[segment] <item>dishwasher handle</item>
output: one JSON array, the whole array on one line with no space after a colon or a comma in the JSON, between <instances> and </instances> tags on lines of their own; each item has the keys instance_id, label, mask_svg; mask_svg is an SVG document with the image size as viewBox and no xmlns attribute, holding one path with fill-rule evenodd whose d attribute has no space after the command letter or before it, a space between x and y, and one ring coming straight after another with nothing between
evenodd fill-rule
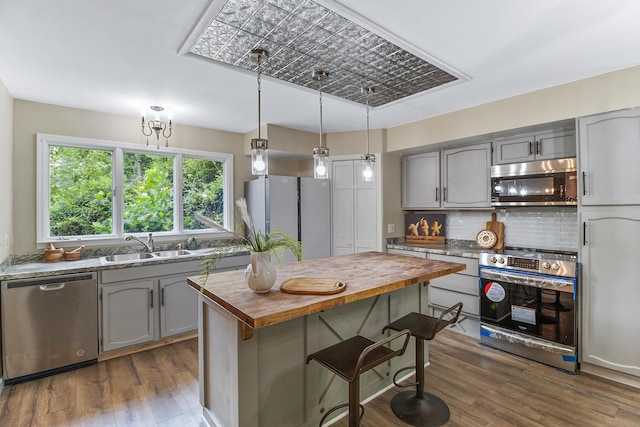
<instances>
[{"instance_id":1,"label":"dishwasher handle","mask_svg":"<svg viewBox=\"0 0 640 427\"><path fill-rule=\"evenodd\" d=\"M39 289L42 291L55 291L63 289L65 287L65 283L57 283L59 284L43 285L39 285Z\"/></svg>"}]
</instances>

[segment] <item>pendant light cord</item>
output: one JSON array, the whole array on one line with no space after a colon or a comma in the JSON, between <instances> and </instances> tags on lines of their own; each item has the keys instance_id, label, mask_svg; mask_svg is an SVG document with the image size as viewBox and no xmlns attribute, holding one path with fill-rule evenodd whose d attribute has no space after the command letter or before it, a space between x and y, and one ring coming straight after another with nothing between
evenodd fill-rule
<instances>
[{"instance_id":1,"label":"pendant light cord","mask_svg":"<svg viewBox=\"0 0 640 427\"><path fill-rule=\"evenodd\" d=\"M261 57L259 54L257 58L258 68L257 78L258 86L258 139L261 139L261 131L260 127L261 123L261 78L262 70L261 61Z\"/></svg>"},{"instance_id":2,"label":"pendant light cord","mask_svg":"<svg viewBox=\"0 0 640 427\"><path fill-rule=\"evenodd\" d=\"M320 116L320 148L322 148L322 135L323 129L322 125L323 125L322 104L322 80L323 79L319 78L319 96Z\"/></svg>"},{"instance_id":3,"label":"pendant light cord","mask_svg":"<svg viewBox=\"0 0 640 427\"><path fill-rule=\"evenodd\" d=\"M366 132L367 152L367 156L369 153L369 103L368 98L369 94L369 90L368 88L365 92L366 112L366 126L367 132Z\"/></svg>"}]
</instances>

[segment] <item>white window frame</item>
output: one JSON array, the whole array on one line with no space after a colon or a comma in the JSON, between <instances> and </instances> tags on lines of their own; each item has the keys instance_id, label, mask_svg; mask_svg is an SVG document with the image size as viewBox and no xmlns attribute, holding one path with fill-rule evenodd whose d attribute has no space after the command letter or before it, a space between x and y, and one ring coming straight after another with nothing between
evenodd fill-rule
<instances>
[{"instance_id":1,"label":"white window frame","mask_svg":"<svg viewBox=\"0 0 640 427\"><path fill-rule=\"evenodd\" d=\"M154 232L154 241L169 241L194 236L201 238L229 238L231 234L212 229L198 230L183 230L182 171L182 161L183 157L223 162L224 166L223 196L225 209L223 226L230 231L234 229L233 154L202 151L168 147L159 150L154 146L145 146L124 142L45 134L38 133L36 140L37 144L36 211L36 235L38 248L47 247L50 242L64 245L64 242L76 242L89 246L109 245L121 243L126 235L146 236L147 233L124 233L123 218L124 207L123 186L123 160L124 152L135 152L143 154L172 156L174 160L174 230L170 232ZM112 152L113 176L113 233L108 235L98 235L82 237L53 237L49 235L50 227L50 181L49 158L50 146L62 146L75 148L98 149Z\"/></svg>"}]
</instances>

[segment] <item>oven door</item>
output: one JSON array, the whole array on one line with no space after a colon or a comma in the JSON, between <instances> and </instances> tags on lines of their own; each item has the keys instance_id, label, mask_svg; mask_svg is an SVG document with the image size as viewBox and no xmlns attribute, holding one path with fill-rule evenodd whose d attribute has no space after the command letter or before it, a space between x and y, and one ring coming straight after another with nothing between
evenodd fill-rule
<instances>
[{"instance_id":1,"label":"oven door","mask_svg":"<svg viewBox=\"0 0 640 427\"><path fill-rule=\"evenodd\" d=\"M573 347L576 347L575 298L576 280L528 273L522 273L490 268L480 268L481 290L481 322L508 330Z\"/></svg>"}]
</instances>

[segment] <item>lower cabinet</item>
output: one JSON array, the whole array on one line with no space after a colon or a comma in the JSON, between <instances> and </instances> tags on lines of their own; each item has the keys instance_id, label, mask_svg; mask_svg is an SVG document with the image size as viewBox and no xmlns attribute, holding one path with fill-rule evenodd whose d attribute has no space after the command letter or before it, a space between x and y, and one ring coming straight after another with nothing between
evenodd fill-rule
<instances>
[{"instance_id":1,"label":"lower cabinet","mask_svg":"<svg viewBox=\"0 0 640 427\"><path fill-rule=\"evenodd\" d=\"M100 272L100 307L101 311L100 334L100 353L151 342L191 331L197 330L197 294L187 283L187 277L199 275L201 260L108 270ZM249 261L248 255L226 257L219 261L216 270L222 271L245 268Z\"/></svg>"},{"instance_id":2,"label":"lower cabinet","mask_svg":"<svg viewBox=\"0 0 640 427\"><path fill-rule=\"evenodd\" d=\"M429 259L467 264L467 268L459 272L431 280L429 284L429 307L433 316L438 316L447 308L459 302L464 303L461 314L457 323L448 328L454 331L476 338L480 337L480 303L478 269L478 259L436 254L428 254Z\"/></svg>"}]
</instances>

